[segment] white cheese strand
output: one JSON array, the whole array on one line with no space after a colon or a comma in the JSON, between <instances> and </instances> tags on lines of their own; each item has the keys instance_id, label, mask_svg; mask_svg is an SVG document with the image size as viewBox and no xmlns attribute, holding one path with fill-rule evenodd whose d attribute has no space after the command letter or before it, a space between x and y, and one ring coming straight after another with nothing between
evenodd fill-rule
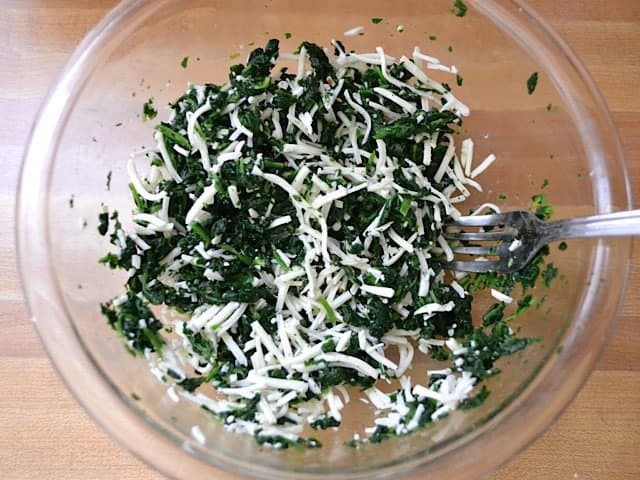
<instances>
[{"instance_id":1,"label":"white cheese strand","mask_svg":"<svg viewBox=\"0 0 640 480\"><path fill-rule=\"evenodd\" d=\"M199 215L207 205L212 204L214 200L216 192L216 188L215 183L204 188L204 190L200 196L196 200L191 207L187 213L185 219L186 224L188 225L198 218Z\"/></svg>"},{"instance_id":2,"label":"white cheese strand","mask_svg":"<svg viewBox=\"0 0 640 480\"><path fill-rule=\"evenodd\" d=\"M391 101L401 107L402 109L411 114L415 113L417 109L415 104L410 103L389 90L385 88L381 87L374 87L373 91L382 97L387 99Z\"/></svg>"},{"instance_id":3,"label":"white cheese strand","mask_svg":"<svg viewBox=\"0 0 640 480\"><path fill-rule=\"evenodd\" d=\"M167 195L165 191L161 191L157 193L152 193L148 191L143 187L142 182L137 171L136 165L135 163L136 159L136 155L131 155L128 161L127 165L127 169L129 178L137 193L143 198L152 202L156 202L161 200Z\"/></svg>"},{"instance_id":4,"label":"white cheese strand","mask_svg":"<svg viewBox=\"0 0 640 480\"><path fill-rule=\"evenodd\" d=\"M205 170L209 171L211 167L208 152L208 148L204 139L202 139L195 129L198 127L198 118L203 114L211 110L209 102L207 102L201 106L193 113L189 112L187 114L187 134L189 141L193 147L199 151L201 155L201 162Z\"/></svg>"},{"instance_id":5,"label":"white cheese strand","mask_svg":"<svg viewBox=\"0 0 640 480\"><path fill-rule=\"evenodd\" d=\"M361 106L354 102L351 98L351 96L348 90L345 90L344 95L347 102L352 108L364 118L366 127L362 141L362 145L366 143L369 137L371 131L371 127L372 123L371 118L367 111Z\"/></svg>"},{"instance_id":6,"label":"white cheese strand","mask_svg":"<svg viewBox=\"0 0 640 480\"><path fill-rule=\"evenodd\" d=\"M181 183L183 180L175 169L170 157L170 155L166 147L165 140L163 135L160 131L156 131L154 135L155 140L157 141L157 145L160 152L166 168L171 178L177 183Z\"/></svg>"}]
</instances>

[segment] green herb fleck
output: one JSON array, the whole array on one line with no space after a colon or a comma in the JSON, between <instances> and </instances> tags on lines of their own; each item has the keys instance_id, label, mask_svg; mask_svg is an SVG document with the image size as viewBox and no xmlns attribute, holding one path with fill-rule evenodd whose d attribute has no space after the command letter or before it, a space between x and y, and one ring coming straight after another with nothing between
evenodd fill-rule
<instances>
[{"instance_id":1,"label":"green herb fleck","mask_svg":"<svg viewBox=\"0 0 640 480\"><path fill-rule=\"evenodd\" d=\"M311 422L311 427L316 430L319 429L327 429L332 427L336 427L340 426L340 422L332 416L328 414L325 414L320 417L312 423Z\"/></svg>"},{"instance_id":2,"label":"green herb fleck","mask_svg":"<svg viewBox=\"0 0 640 480\"><path fill-rule=\"evenodd\" d=\"M564 251L566 250L568 246L566 242L564 241L563 241L559 243L558 248L560 251Z\"/></svg>"},{"instance_id":3,"label":"green herb fleck","mask_svg":"<svg viewBox=\"0 0 640 480\"><path fill-rule=\"evenodd\" d=\"M375 17L370 19L373 24L380 24L383 20L383 18Z\"/></svg>"},{"instance_id":4,"label":"green herb fleck","mask_svg":"<svg viewBox=\"0 0 640 480\"><path fill-rule=\"evenodd\" d=\"M131 398L136 401L140 401L141 399L141 397L137 394L134 392L131 393Z\"/></svg>"},{"instance_id":5,"label":"green herb fleck","mask_svg":"<svg viewBox=\"0 0 640 480\"><path fill-rule=\"evenodd\" d=\"M335 323L337 319L334 309L330 306L329 302L324 298L321 297L318 301L326 311L327 317L330 323Z\"/></svg>"},{"instance_id":6,"label":"green herb fleck","mask_svg":"<svg viewBox=\"0 0 640 480\"><path fill-rule=\"evenodd\" d=\"M549 184L549 183L548 179L544 179L541 186L541 189L545 189Z\"/></svg>"},{"instance_id":7,"label":"green herb fleck","mask_svg":"<svg viewBox=\"0 0 640 480\"><path fill-rule=\"evenodd\" d=\"M192 393L206 381L206 377L196 377L192 378L187 378L179 382L178 385L188 392Z\"/></svg>"},{"instance_id":8,"label":"green herb fleck","mask_svg":"<svg viewBox=\"0 0 640 480\"><path fill-rule=\"evenodd\" d=\"M456 83L459 87L463 85L463 77L458 74L456 74Z\"/></svg>"},{"instance_id":9,"label":"green herb fleck","mask_svg":"<svg viewBox=\"0 0 640 480\"><path fill-rule=\"evenodd\" d=\"M458 17L463 17L466 15L468 8L466 4L461 0L455 0L451 12Z\"/></svg>"},{"instance_id":10,"label":"green herb fleck","mask_svg":"<svg viewBox=\"0 0 640 480\"><path fill-rule=\"evenodd\" d=\"M544 194L538 194L533 196L532 197L532 208L537 216L542 220L548 220L553 214L553 208L548 202L547 196Z\"/></svg>"},{"instance_id":11,"label":"green herb fleck","mask_svg":"<svg viewBox=\"0 0 640 480\"><path fill-rule=\"evenodd\" d=\"M558 273L558 269L554 265L553 263L548 263L545 269L542 273L543 282L545 287L549 288L553 280L557 277Z\"/></svg>"},{"instance_id":12,"label":"green herb fleck","mask_svg":"<svg viewBox=\"0 0 640 480\"><path fill-rule=\"evenodd\" d=\"M180 64L183 69L185 69L188 67L189 57L190 56L186 56L181 60Z\"/></svg>"},{"instance_id":13,"label":"green herb fleck","mask_svg":"<svg viewBox=\"0 0 640 480\"><path fill-rule=\"evenodd\" d=\"M449 53L450 52L454 52L452 51L454 50L452 45L449 45L447 49Z\"/></svg>"},{"instance_id":14,"label":"green herb fleck","mask_svg":"<svg viewBox=\"0 0 640 480\"><path fill-rule=\"evenodd\" d=\"M261 430L258 430L254 436L256 442L260 445L266 444L269 445L276 446L281 449L293 448L300 451L304 451L306 449L312 449L319 448L323 445L317 439L309 438L310 439L299 438L296 440L289 439L283 436L275 435L260 435Z\"/></svg>"},{"instance_id":15,"label":"green herb fleck","mask_svg":"<svg viewBox=\"0 0 640 480\"><path fill-rule=\"evenodd\" d=\"M240 57L240 53L236 53L238 52L232 54L228 57L232 60L238 59Z\"/></svg>"},{"instance_id":16,"label":"green herb fleck","mask_svg":"<svg viewBox=\"0 0 640 480\"><path fill-rule=\"evenodd\" d=\"M528 92L529 95L533 94L537 86L538 80L538 72L533 72L528 79L526 83Z\"/></svg>"},{"instance_id":17,"label":"green herb fleck","mask_svg":"<svg viewBox=\"0 0 640 480\"><path fill-rule=\"evenodd\" d=\"M483 316L483 325L488 326L492 325L502 320L504 316L505 304L501 302L502 303L497 303L491 306Z\"/></svg>"},{"instance_id":18,"label":"green herb fleck","mask_svg":"<svg viewBox=\"0 0 640 480\"><path fill-rule=\"evenodd\" d=\"M498 196L498 200L502 201L506 201L508 198L506 194L502 193L501 192Z\"/></svg>"},{"instance_id":19,"label":"green herb fleck","mask_svg":"<svg viewBox=\"0 0 640 480\"><path fill-rule=\"evenodd\" d=\"M285 36L286 39L290 39L292 36L291 32L285 32L284 36Z\"/></svg>"},{"instance_id":20,"label":"green herb fleck","mask_svg":"<svg viewBox=\"0 0 640 480\"><path fill-rule=\"evenodd\" d=\"M516 311L508 317L507 317L506 321L510 322L511 321L521 316L525 312L531 308L536 302L536 298L532 295L528 294L521 298L518 302Z\"/></svg>"},{"instance_id":21,"label":"green herb fleck","mask_svg":"<svg viewBox=\"0 0 640 480\"><path fill-rule=\"evenodd\" d=\"M429 37L428 37L430 41L434 41L437 40L437 36L435 35L429 35Z\"/></svg>"},{"instance_id":22,"label":"green herb fleck","mask_svg":"<svg viewBox=\"0 0 640 480\"><path fill-rule=\"evenodd\" d=\"M490 394L489 390L483 385L480 391L475 396L467 398L461 402L459 408L463 410L474 408L476 408L483 404L489 396Z\"/></svg>"},{"instance_id":23,"label":"green herb fleck","mask_svg":"<svg viewBox=\"0 0 640 480\"><path fill-rule=\"evenodd\" d=\"M158 112L153 103L153 98L150 98L144 103L143 108L143 121L151 120L155 118L157 116Z\"/></svg>"}]
</instances>

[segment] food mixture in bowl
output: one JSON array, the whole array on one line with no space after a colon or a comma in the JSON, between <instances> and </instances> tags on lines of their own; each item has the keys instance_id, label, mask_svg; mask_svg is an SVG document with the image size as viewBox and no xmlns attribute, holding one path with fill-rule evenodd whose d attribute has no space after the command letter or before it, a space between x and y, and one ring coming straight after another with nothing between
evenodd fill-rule
<instances>
[{"instance_id":1,"label":"food mixture in bowl","mask_svg":"<svg viewBox=\"0 0 640 480\"><path fill-rule=\"evenodd\" d=\"M133 355L143 356L174 401L192 400L223 421L228 430L253 435L259 443L276 447L320 447L312 429L339 428L347 402L370 402L373 414L369 425L348 444L353 447L413 431L435 421L444 421L451 412L480 405L490 393L482 381L500 372L493 364L501 357L521 350L536 339L519 337L508 325L522 313L542 301L530 293L539 278L548 287L558 270L545 260L546 248L522 271L512 275L460 273L443 270L440 261L453 258L452 247L443 235L449 219L500 210L494 203L474 203L473 192L482 191L481 178L497 157L473 158L474 141L464 135L463 120L471 110L452 90L464 82L455 66L447 66L417 48L396 59L379 47L372 53L356 53L337 40L326 48L304 41L294 54L281 54L276 38L251 52L245 64L231 66L228 83L195 85L170 105L171 117L155 126L154 146L131 153L128 167L133 204L132 227L123 227L116 211L103 210L98 230L116 247L100 261L113 268L130 272L122 295L104 303L101 310ZM483 293L494 301L479 319L472 318L473 299ZM531 206L542 219L552 215L544 195L536 195ZM428 356L433 369L410 370L417 356ZM157 117L151 100L143 107L146 121ZM192 436L204 444L204 433L194 425ZM448 82L435 81L433 74L450 77ZM527 85L532 94L536 79L533 75Z\"/></svg>"}]
</instances>

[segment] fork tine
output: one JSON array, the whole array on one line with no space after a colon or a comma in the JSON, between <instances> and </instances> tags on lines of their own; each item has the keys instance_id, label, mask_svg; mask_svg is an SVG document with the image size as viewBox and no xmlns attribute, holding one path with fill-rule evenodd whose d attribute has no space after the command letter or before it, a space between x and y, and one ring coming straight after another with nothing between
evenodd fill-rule
<instances>
[{"instance_id":1,"label":"fork tine","mask_svg":"<svg viewBox=\"0 0 640 480\"><path fill-rule=\"evenodd\" d=\"M459 271L477 273L486 273L500 270L499 262L495 261L453 261L449 262L443 262L442 265L444 269Z\"/></svg>"},{"instance_id":2,"label":"fork tine","mask_svg":"<svg viewBox=\"0 0 640 480\"><path fill-rule=\"evenodd\" d=\"M505 222L506 216L502 214L491 214L488 215L461 216L449 223L447 223L447 226L474 226L478 227L487 226L494 226L502 224Z\"/></svg>"},{"instance_id":3,"label":"fork tine","mask_svg":"<svg viewBox=\"0 0 640 480\"><path fill-rule=\"evenodd\" d=\"M506 229L501 231L479 232L444 232L443 235L446 239L465 241L492 241L513 239L518 232L514 229Z\"/></svg>"},{"instance_id":4,"label":"fork tine","mask_svg":"<svg viewBox=\"0 0 640 480\"><path fill-rule=\"evenodd\" d=\"M460 254L477 255L497 255L497 248L494 244L494 246L456 246L452 247L454 253Z\"/></svg>"}]
</instances>

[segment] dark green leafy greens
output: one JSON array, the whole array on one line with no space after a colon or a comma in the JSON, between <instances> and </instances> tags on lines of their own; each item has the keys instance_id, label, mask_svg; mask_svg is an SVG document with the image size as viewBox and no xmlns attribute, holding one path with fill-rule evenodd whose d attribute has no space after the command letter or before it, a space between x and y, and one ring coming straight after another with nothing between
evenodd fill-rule
<instances>
[{"instance_id":1,"label":"dark green leafy greens","mask_svg":"<svg viewBox=\"0 0 640 480\"><path fill-rule=\"evenodd\" d=\"M127 347L131 353L142 352L147 349L157 352L161 354L164 341L159 335L159 331L163 326L154 316L145 303L132 292L128 292L125 299L120 305L116 307L111 303L101 304L101 313L105 315L110 326L121 336L125 339Z\"/></svg>"},{"instance_id":2,"label":"dark green leafy greens","mask_svg":"<svg viewBox=\"0 0 640 480\"><path fill-rule=\"evenodd\" d=\"M468 8L466 4L465 4L463 0L455 0L453 6L452 12L455 15L459 17L463 17L466 15Z\"/></svg>"},{"instance_id":3,"label":"dark green leafy greens","mask_svg":"<svg viewBox=\"0 0 640 480\"><path fill-rule=\"evenodd\" d=\"M153 98L150 98L143 106L143 120L145 121L154 119L157 115L157 110L154 106L153 102Z\"/></svg>"},{"instance_id":4,"label":"dark green leafy greens","mask_svg":"<svg viewBox=\"0 0 640 480\"><path fill-rule=\"evenodd\" d=\"M526 83L527 89L529 95L533 94L537 86L538 80L538 72L533 72L528 79Z\"/></svg>"},{"instance_id":5,"label":"dark green leafy greens","mask_svg":"<svg viewBox=\"0 0 640 480\"><path fill-rule=\"evenodd\" d=\"M108 212L104 212L99 214L98 221L99 221L98 226L98 230L99 234L103 236L107 234L109 226L109 216Z\"/></svg>"},{"instance_id":6,"label":"dark green leafy greens","mask_svg":"<svg viewBox=\"0 0 640 480\"><path fill-rule=\"evenodd\" d=\"M231 66L227 84L194 85L171 105L172 119L155 126L157 148L145 151L150 172L145 178L132 176L131 191L134 208L131 227L124 229L117 212L100 214L98 229L116 248L100 262L129 272L124 295L101 306L102 312L132 353L147 356L166 382L193 396L212 385L230 399L200 403L233 430L253 434L258 442L285 448L315 448L320 442L299 437L299 417L315 429L337 428L341 421L335 387L356 386L375 398L377 379L397 377L399 368L383 354L388 347L400 345L401 359L417 348L450 369L448 374L431 376L414 398L402 390L387 396L394 414L375 428L368 441L375 442L412 431L447 415L452 409L479 406L489 393L475 383L497 372L494 362L525 347L534 340L516 336L508 324L536 302L530 291L541 274L547 287L558 273L552 263L545 266L545 248L527 268L511 277L494 274L471 275L455 283L436 258L442 255L442 219L454 205L447 203L465 178L452 153L465 108L453 95L449 86L414 78L415 64L351 65L343 45L337 41L333 58L319 45L302 41L298 50L310 65L307 74L278 66L279 42L275 38L250 53L247 63ZM493 287L509 296L519 284L523 296L512 309L498 302L482 316L482 325L475 325L471 314L474 295ZM553 212L544 195L534 197L534 211L544 219ZM448 400L434 400L453 383L460 393ZM161 320L152 313L160 308L170 309L176 317Z\"/></svg>"}]
</instances>

